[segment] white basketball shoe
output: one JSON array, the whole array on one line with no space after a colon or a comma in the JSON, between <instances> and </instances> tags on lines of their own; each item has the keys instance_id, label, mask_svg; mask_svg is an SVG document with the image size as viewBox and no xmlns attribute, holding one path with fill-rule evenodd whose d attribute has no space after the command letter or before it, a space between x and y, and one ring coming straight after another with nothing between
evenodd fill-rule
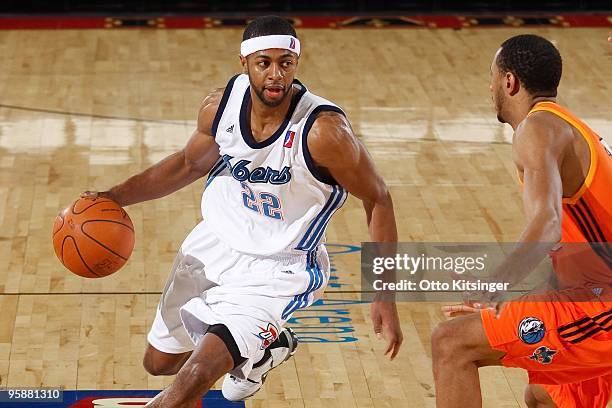
<instances>
[{"instance_id":1,"label":"white basketball shoe","mask_svg":"<svg viewBox=\"0 0 612 408\"><path fill-rule=\"evenodd\" d=\"M234 401L239 401L250 397L260 390L269 372L294 355L298 344L298 339L294 332L288 328L284 328L277 339L264 351L264 355L254 366L247 379L243 380L239 379L232 375L226 373L222 386L222 394L227 400Z\"/></svg>"}]
</instances>

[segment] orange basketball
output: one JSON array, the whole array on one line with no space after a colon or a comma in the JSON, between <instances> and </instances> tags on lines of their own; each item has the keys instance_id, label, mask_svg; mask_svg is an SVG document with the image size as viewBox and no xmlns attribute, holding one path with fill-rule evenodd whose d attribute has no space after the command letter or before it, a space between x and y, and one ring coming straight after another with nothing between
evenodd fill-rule
<instances>
[{"instance_id":1,"label":"orange basketball","mask_svg":"<svg viewBox=\"0 0 612 408\"><path fill-rule=\"evenodd\" d=\"M135 243L134 234L134 228L130 218L123 208L113 201L107 198L79 198L58 214L53 226L53 242L55 253L66 268L78 275L89 278L99 278L112 274L121 268L131 255Z\"/></svg>"}]
</instances>

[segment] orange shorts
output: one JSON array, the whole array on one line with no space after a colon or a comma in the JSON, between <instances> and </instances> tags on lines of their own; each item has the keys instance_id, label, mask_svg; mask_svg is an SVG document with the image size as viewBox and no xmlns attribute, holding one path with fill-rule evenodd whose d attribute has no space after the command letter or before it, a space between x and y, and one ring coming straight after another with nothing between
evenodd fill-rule
<instances>
[{"instance_id":1,"label":"orange shorts","mask_svg":"<svg viewBox=\"0 0 612 408\"><path fill-rule=\"evenodd\" d=\"M522 368L528 371L530 383L556 385L576 383L600 377L612 375L612 302L602 300L603 296L595 296L590 288L582 287L522 297L519 301L508 302L502 307L499 319L491 309L480 311L485 332L492 348L506 353L501 361L504 366Z\"/></svg>"},{"instance_id":2,"label":"orange shorts","mask_svg":"<svg viewBox=\"0 0 612 408\"><path fill-rule=\"evenodd\" d=\"M609 400L612 396L612 375L608 375L577 383L558 385L542 385L555 403L558 408L606 408Z\"/></svg>"}]
</instances>

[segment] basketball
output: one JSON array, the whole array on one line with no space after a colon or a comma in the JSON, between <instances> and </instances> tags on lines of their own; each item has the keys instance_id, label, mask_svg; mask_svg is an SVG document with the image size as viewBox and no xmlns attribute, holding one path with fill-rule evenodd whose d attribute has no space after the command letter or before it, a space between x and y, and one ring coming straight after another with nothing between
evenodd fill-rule
<instances>
[{"instance_id":1,"label":"basketball","mask_svg":"<svg viewBox=\"0 0 612 408\"><path fill-rule=\"evenodd\" d=\"M107 198L79 198L58 214L53 225L53 242L55 253L64 266L72 272L80 276L88 278L98 278L107 276L117 271L126 263L132 252L135 243L133 223L123 208L113 201Z\"/></svg>"}]
</instances>

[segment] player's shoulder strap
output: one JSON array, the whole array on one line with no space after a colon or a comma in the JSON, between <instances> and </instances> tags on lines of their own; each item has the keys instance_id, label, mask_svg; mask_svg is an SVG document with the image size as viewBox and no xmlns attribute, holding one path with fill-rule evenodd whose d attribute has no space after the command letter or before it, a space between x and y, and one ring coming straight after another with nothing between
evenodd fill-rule
<instances>
[{"instance_id":1,"label":"player's shoulder strap","mask_svg":"<svg viewBox=\"0 0 612 408\"><path fill-rule=\"evenodd\" d=\"M306 164L312 175L319 181L325 184L336 186L339 183L330 175L325 175L319 172L308 147L308 136L315 122L320 115L325 112L332 112L343 116L347 116L345 112L337 105L326 99L308 91L301 99L298 108L301 112L301 116L305 119L301 135L301 143L302 153Z\"/></svg>"},{"instance_id":2,"label":"player's shoulder strap","mask_svg":"<svg viewBox=\"0 0 612 408\"><path fill-rule=\"evenodd\" d=\"M573 197L567 197L563 199L564 203L574 204L579 199L590 186L595 175L600 157L599 141L602 139L583 122L568 110L556 103L547 101L537 103L530 111L528 115L537 112L545 111L555 115L571 125L582 136L589 146L590 156L590 162L588 171L584 181L580 189L575 193Z\"/></svg>"},{"instance_id":3,"label":"player's shoulder strap","mask_svg":"<svg viewBox=\"0 0 612 408\"><path fill-rule=\"evenodd\" d=\"M218 127L228 103L229 99L237 85L241 85L244 81L246 76L248 84L248 77L243 74L237 74L230 78L225 88L212 124L212 136L215 137L217 133Z\"/></svg>"},{"instance_id":4,"label":"player's shoulder strap","mask_svg":"<svg viewBox=\"0 0 612 408\"><path fill-rule=\"evenodd\" d=\"M556 103L546 101L536 103L533 108L529 111L528 115L537 112L545 111L553 114L562 119L576 129L587 141L590 145L597 141L600 138L589 127L572 113L564 107Z\"/></svg>"}]
</instances>

